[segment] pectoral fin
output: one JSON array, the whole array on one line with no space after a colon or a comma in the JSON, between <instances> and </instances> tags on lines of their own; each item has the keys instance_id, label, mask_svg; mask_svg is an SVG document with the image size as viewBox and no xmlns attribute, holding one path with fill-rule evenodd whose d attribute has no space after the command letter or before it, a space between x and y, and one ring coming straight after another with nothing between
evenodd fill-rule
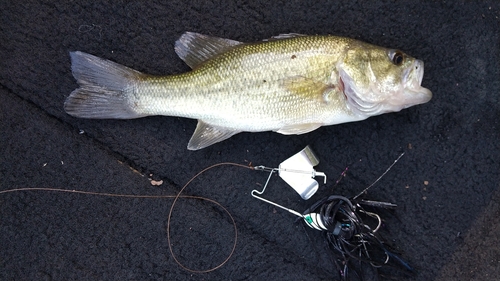
<instances>
[{"instance_id":1,"label":"pectoral fin","mask_svg":"<svg viewBox=\"0 0 500 281\"><path fill-rule=\"evenodd\" d=\"M329 85L319 81L309 78L301 76L291 77L286 79L283 84L286 89L294 94L299 96L303 96L309 99L313 98L319 101L324 101L324 94L330 87Z\"/></svg>"},{"instance_id":2,"label":"pectoral fin","mask_svg":"<svg viewBox=\"0 0 500 281\"><path fill-rule=\"evenodd\" d=\"M240 131L231 130L227 128L209 125L201 120L199 120L196 128L190 140L187 148L190 150L198 150L207 147L211 145L229 138L234 135L240 132Z\"/></svg>"},{"instance_id":3,"label":"pectoral fin","mask_svg":"<svg viewBox=\"0 0 500 281\"><path fill-rule=\"evenodd\" d=\"M286 135L299 134L304 134L313 131L322 126L322 124L320 123L307 123L309 124L305 124L291 125L283 127L276 131L278 133Z\"/></svg>"},{"instance_id":4,"label":"pectoral fin","mask_svg":"<svg viewBox=\"0 0 500 281\"><path fill-rule=\"evenodd\" d=\"M322 82L309 78L301 76L297 76L288 78L283 82L283 86L290 92L294 95L296 95L308 100L314 100L320 103L329 103L328 98L331 91L331 86ZM298 124L288 125L283 127L275 131L285 135L302 134L310 132L322 126L322 123L307 123L305 124Z\"/></svg>"}]
</instances>

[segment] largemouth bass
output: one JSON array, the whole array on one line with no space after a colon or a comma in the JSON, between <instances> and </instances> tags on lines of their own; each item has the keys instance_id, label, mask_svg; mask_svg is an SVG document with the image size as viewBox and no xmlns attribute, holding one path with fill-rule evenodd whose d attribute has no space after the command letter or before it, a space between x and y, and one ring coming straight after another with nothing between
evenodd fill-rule
<instances>
[{"instance_id":1,"label":"largemouth bass","mask_svg":"<svg viewBox=\"0 0 500 281\"><path fill-rule=\"evenodd\" d=\"M383 48L352 39L333 36L309 36L297 34L280 35L258 43L246 43L187 32L175 44L175 52L192 68L191 72L167 76L157 76L147 75L116 63L81 52L71 52L72 72L80 87L72 92L63 105L69 115L84 118L105 118L128 119L154 115L174 116L198 119L197 127L188 144L188 149L195 151L226 139L240 132L274 131L285 135L307 133L322 126L362 120L375 115L398 111L411 106L428 102L433 97L429 90L421 86L424 70L423 62L395 49Z\"/></svg>"}]
</instances>

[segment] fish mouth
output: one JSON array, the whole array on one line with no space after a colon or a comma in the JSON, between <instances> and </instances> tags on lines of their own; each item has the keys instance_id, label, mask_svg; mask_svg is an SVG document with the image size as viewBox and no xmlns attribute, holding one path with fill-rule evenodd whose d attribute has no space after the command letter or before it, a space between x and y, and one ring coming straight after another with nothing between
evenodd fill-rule
<instances>
[{"instance_id":1,"label":"fish mouth","mask_svg":"<svg viewBox=\"0 0 500 281\"><path fill-rule=\"evenodd\" d=\"M371 83L368 89L364 90L357 88L356 83L344 70L340 69L339 74L339 79L342 91L346 99L346 105L352 112L358 115L367 117L390 112L396 112L415 105L426 103L432 98L432 94L430 90L421 86L424 72L424 63L420 60L415 60L413 64L404 71L399 89L389 93L382 94L380 90L377 88L376 83Z\"/></svg>"},{"instance_id":2,"label":"fish mouth","mask_svg":"<svg viewBox=\"0 0 500 281\"><path fill-rule=\"evenodd\" d=\"M426 88L421 86L423 78L424 72L424 65L423 61L416 59L412 66L405 70L403 77L404 90L400 95L396 95L391 101L395 106L399 105L403 108L407 108L411 106L425 103L431 100L432 94L430 90Z\"/></svg>"}]
</instances>

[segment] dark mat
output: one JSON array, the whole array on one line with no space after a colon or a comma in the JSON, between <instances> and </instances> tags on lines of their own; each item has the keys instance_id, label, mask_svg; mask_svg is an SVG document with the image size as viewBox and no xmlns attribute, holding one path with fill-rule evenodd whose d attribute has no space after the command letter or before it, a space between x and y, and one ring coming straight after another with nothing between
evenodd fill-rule
<instances>
[{"instance_id":1,"label":"dark mat","mask_svg":"<svg viewBox=\"0 0 500 281\"><path fill-rule=\"evenodd\" d=\"M496 1L473 3L458 1L336 1L316 3L309 1L188 1L150 2L108 1L101 3L74 1L11 1L0 5L0 190L20 188L51 188L120 194L151 195L175 195L190 178L205 167L222 162L274 166L310 144L321 160L317 169L330 175L329 181L310 202L305 202L278 178L273 178L267 197L296 210L303 211L316 199L332 193L352 196L373 182L404 151L404 156L368 193L368 198L398 203L396 212L385 217L384 227L390 242L418 272L405 280L494 280L500 273L500 122L500 4ZM239 134L225 141L199 151L187 151L186 146L196 125L196 120L167 117L153 117L131 120L84 120L68 116L63 109L63 101L77 85L71 74L69 52L79 50L112 60L149 74L174 74L190 70L173 51L174 41L186 30L242 41L256 41L282 33L331 34L351 37L382 46L398 48L425 62L424 85L434 93L429 103L359 122L326 127L301 136L285 136L270 132ZM194 273L180 267L170 254L167 239L167 218L173 199L124 198L49 191L23 191L0 194L0 280L336 280L336 273L321 234L296 221L293 215L252 198L249 192L265 183L266 173L226 166L209 171L187 188L183 194L201 196L218 201L233 215L238 235L234 254L221 268L207 273ZM229 255L234 241L234 228L230 218L220 207L203 200L180 199L173 212L171 228L173 250L179 262L196 271L216 267ZM348 164L350 170L334 189L336 179ZM161 186L153 186L149 179L164 180Z\"/></svg>"}]
</instances>

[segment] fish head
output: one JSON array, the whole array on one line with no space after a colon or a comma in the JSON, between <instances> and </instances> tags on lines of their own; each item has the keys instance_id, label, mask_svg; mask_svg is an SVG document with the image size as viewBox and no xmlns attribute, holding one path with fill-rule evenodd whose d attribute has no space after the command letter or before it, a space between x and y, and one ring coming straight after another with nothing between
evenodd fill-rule
<instances>
[{"instance_id":1,"label":"fish head","mask_svg":"<svg viewBox=\"0 0 500 281\"><path fill-rule=\"evenodd\" d=\"M363 117L367 117L381 114L389 112L395 112L411 106L428 102L432 97L431 91L421 86L424 72L424 65L423 61L413 58L398 50L382 48L367 44L362 44L347 50L343 60L338 63L337 67L338 73L346 100L347 107L354 113Z\"/></svg>"}]
</instances>

